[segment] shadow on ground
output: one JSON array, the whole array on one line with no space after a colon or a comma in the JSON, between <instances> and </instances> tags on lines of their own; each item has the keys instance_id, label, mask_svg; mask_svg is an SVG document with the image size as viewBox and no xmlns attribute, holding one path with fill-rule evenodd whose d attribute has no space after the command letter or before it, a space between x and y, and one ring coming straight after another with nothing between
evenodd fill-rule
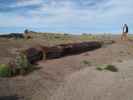
<instances>
[{"instance_id":1,"label":"shadow on ground","mask_svg":"<svg viewBox=\"0 0 133 100\"><path fill-rule=\"evenodd\" d=\"M21 98L15 95L11 96L0 96L0 100L21 100Z\"/></svg>"}]
</instances>

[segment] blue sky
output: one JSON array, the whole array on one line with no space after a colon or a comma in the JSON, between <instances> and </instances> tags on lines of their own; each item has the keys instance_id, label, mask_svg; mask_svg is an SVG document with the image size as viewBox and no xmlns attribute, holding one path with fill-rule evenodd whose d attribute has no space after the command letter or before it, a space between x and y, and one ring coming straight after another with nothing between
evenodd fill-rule
<instances>
[{"instance_id":1,"label":"blue sky","mask_svg":"<svg viewBox=\"0 0 133 100\"><path fill-rule=\"evenodd\" d=\"M45 32L60 32L81 33L100 33L104 32L111 33L119 33L121 32L122 24L127 23L129 27L130 33L132 33L133 31L133 4L133 0L0 0L0 33L17 32L22 32L26 28L36 31Z\"/></svg>"}]
</instances>

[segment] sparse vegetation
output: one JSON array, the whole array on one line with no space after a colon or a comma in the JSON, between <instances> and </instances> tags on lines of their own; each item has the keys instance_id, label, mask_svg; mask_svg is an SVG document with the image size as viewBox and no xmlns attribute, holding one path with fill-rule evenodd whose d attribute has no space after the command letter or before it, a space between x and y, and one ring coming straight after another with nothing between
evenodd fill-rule
<instances>
[{"instance_id":1,"label":"sparse vegetation","mask_svg":"<svg viewBox=\"0 0 133 100\"><path fill-rule=\"evenodd\" d=\"M100 66L95 68L98 70L101 71L104 69L100 67Z\"/></svg>"},{"instance_id":2,"label":"sparse vegetation","mask_svg":"<svg viewBox=\"0 0 133 100\"><path fill-rule=\"evenodd\" d=\"M108 64L110 65L105 65L97 66L96 69L100 71L105 70L107 70L113 72L118 72L118 70L115 65L114 65Z\"/></svg>"},{"instance_id":3,"label":"sparse vegetation","mask_svg":"<svg viewBox=\"0 0 133 100\"><path fill-rule=\"evenodd\" d=\"M88 40L96 40L96 36L89 34L82 34L79 38L81 39L79 40L85 40L83 41Z\"/></svg>"},{"instance_id":4,"label":"sparse vegetation","mask_svg":"<svg viewBox=\"0 0 133 100\"><path fill-rule=\"evenodd\" d=\"M47 60L47 57L45 51L43 56L44 60L39 62L37 66L32 65L27 62L27 59L25 55L19 55L14 62L14 59L19 52L22 48L25 50L25 48L35 47L39 45L48 46L52 46L60 44L75 43L87 41L90 41L91 36L87 36L75 35L77 36L66 35L65 34L66 38L51 34L34 33L34 38L28 39L3 39L3 37L0 41L0 63L6 64L8 61L13 60L13 64L11 68L11 74L7 74L5 75L5 71L3 75L8 77L9 76L13 74L13 78L8 78L4 79L0 78L1 82L0 81L0 86L2 86L1 91L1 95L5 93L7 93L4 95L9 95L16 94L23 97L24 95L24 99L31 98L29 97L34 98L34 94L31 91L35 90L35 93L37 93L36 98L41 97L46 97L47 95L47 91L51 91L54 88L58 88L58 84L63 83L64 79L64 78L69 80L69 79L76 83L81 81L81 86L86 84L88 81L93 84L95 84L94 89L97 89L99 86L99 84L102 84L102 89L110 86L110 82L114 82L114 78L115 78L115 83L117 88L117 85L123 86L123 81L122 83L121 81L119 85L119 80L123 80L123 75L122 75L116 72L124 68L126 70L121 70L125 73L132 74L131 67L130 67L132 63L128 63L127 59L131 59L133 47L131 41L131 45L128 43L124 42L123 44L116 41L116 43L112 45L109 44L111 43L106 42L106 39L103 40L103 43L107 45L106 48L102 48L94 51L88 52L78 55L72 55L65 57L63 55L63 58L55 59L45 61L45 56ZM117 66L112 66L117 69L111 68L110 65L105 64L107 63L111 63L109 64L120 61L118 62L124 62L120 64L118 63ZM128 50L127 47L128 45L132 47L130 47L129 51L131 52L131 55L127 55ZM125 52L123 57L121 57L120 51L124 51ZM124 74L124 79L128 79L129 75ZM29 76L24 76L22 77L17 75L22 75L20 74L28 75ZM97 36L97 41L101 42L100 38L98 41L99 36ZM118 77L114 77L114 75L112 74L118 75ZM118 67L122 66L120 67L122 68L118 69L115 67ZM84 76L86 79L81 80ZM40 83L43 84L43 89ZM124 87L128 88L128 85ZM44 93L41 94L42 90ZM37 83L33 84L31 84L35 82ZM91 66L95 66L96 67L91 67ZM127 62L126 64L125 62L126 60ZM33 58L32 56L29 57ZM44 89L46 87L48 88ZM16 65L17 62L17 67ZM78 80L81 79L80 81ZM101 80L103 81L98 81ZM111 90L114 91L116 90ZM91 84L90 85L91 88Z\"/></svg>"},{"instance_id":5,"label":"sparse vegetation","mask_svg":"<svg viewBox=\"0 0 133 100\"><path fill-rule=\"evenodd\" d=\"M108 65L103 69L108 70L114 72L118 72L118 70L115 65Z\"/></svg>"},{"instance_id":6,"label":"sparse vegetation","mask_svg":"<svg viewBox=\"0 0 133 100\"><path fill-rule=\"evenodd\" d=\"M104 64L102 65L97 65L96 69L100 71L103 71L105 69L106 65Z\"/></svg>"},{"instance_id":7,"label":"sparse vegetation","mask_svg":"<svg viewBox=\"0 0 133 100\"><path fill-rule=\"evenodd\" d=\"M32 69L32 66L29 62L26 56L27 55L25 55L22 53L18 55L15 60L16 70L20 71L19 72L19 74L25 74L30 70Z\"/></svg>"},{"instance_id":8,"label":"sparse vegetation","mask_svg":"<svg viewBox=\"0 0 133 100\"><path fill-rule=\"evenodd\" d=\"M0 77L7 77L11 76L11 69L8 65L4 64L0 64Z\"/></svg>"},{"instance_id":9,"label":"sparse vegetation","mask_svg":"<svg viewBox=\"0 0 133 100\"><path fill-rule=\"evenodd\" d=\"M85 65L90 66L91 64L91 62L86 60L84 60L81 62Z\"/></svg>"}]
</instances>

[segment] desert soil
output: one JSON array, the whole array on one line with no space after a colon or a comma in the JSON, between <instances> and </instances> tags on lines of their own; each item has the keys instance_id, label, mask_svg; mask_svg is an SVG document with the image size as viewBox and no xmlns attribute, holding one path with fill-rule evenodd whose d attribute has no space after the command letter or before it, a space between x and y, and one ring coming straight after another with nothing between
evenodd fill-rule
<instances>
[{"instance_id":1,"label":"desert soil","mask_svg":"<svg viewBox=\"0 0 133 100\"><path fill-rule=\"evenodd\" d=\"M68 56L62 58L38 62L39 69L25 76L19 76L11 78L0 78L0 100L89 100L132 100L133 98L133 94L132 96L133 90L133 56L133 42L119 42L118 40L118 42L111 45L107 45L99 49L93 51L89 51L81 54ZM97 65L101 65L103 64L111 64L115 65L118 69L118 72L102 71L95 70ZM86 60L90 62L92 64L88 65L87 65L82 62Z\"/></svg>"},{"instance_id":2,"label":"desert soil","mask_svg":"<svg viewBox=\"0 0 133 100\"><path fill-rule=\"evenodd\" d=\"M133 94L132 96L133 90L133 69L133 60L129 61L125 61L122 63L112 63L119 68L119 72L115 73L114 73L107 71L100 72L95 70L94 68L85 68L85 69L75 73L66 78L65 84L57 90L55 94L52 96L50 100L133 100Z\"/></svg>"}]
</instances>

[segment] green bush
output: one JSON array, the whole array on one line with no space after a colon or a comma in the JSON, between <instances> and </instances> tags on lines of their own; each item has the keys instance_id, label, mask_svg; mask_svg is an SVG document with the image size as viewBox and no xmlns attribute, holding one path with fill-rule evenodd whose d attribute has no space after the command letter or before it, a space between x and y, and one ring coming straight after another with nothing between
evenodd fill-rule
<instances>
[{"instance_id":1,"label":"green bush","mask_svg":"<svg viewBox=\"0 0 133 100\"><path fill-rule=\"evenodd\" d=\"M107 70L113 72L118 72L118 69L114 66L116 65L108 65L104 64L104 65L97 66L96 69L100 71Z\"/></svg>"},{"instance_id":2,"label":"green bush","mask_svg":"<svg viewBox=\"0 0 133 100\"><path fill-rule=\"evenodd\" d=\"M114 72L118 72L118 69L113 65L108 65L103 69L108 70Z\"/></svg>"},{"instance_id":3,"label":"green bush","mask_svg":"<svg viewBox=\"0 0 133 100\"><path fill-rule=\"evenodd\" d=\"M104 68L98 67L96 67L97 70L102 71L103 69Z\"/></svg>"},{"instance_id":4,"label":"green bush","mask_svg":"<svg viewBox=\"0 0 133 100\"><path fill-rule=\"evenodd\" d=\"M100 71L103 71L107 65L105 64L101 64L103 65L97 65L96 69Z\"/></svg>"},{"instance_id":5,"label":"green bush","mask_svg":"<svg viewBox=\"0 0 133 100\"><path fill-rule=\"evenodd\" d=\"M32 66L29 62L25 54L22 53L18 55L15 60L16 70L20 71L19 72L19 74L26 74L30 69L31 71Z\"/></svg>"},{"instance_id":6,"label":"green bush","mask_svg":"<svg viewBox=\"0 0 133 100\"><path fill-rule=\"evenodd\" d=\"M4 64L0 64L0 77L7 77L11 76L11 69L8 65Z\"/></svg>"}]
</instances>

